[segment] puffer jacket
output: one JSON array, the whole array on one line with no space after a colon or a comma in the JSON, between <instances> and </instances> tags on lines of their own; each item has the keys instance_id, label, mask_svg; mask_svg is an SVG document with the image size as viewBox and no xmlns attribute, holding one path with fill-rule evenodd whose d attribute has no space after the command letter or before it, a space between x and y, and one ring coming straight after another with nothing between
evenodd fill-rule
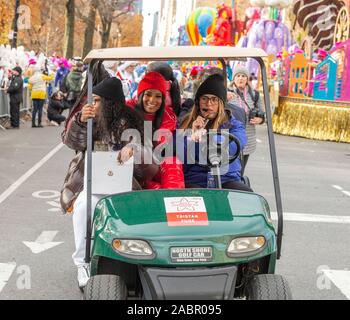
<instances>
[{"instance_id":1,"label":"puffer jacket","mask_svg":"<svg viewBox=\"0 0 350 320\"><path fill-rule=\"evenodd\" d=\"M184 171L186 185L192 184L194 185L198 185L203 188L207 187L208 168L194 164L188 164L186 158L181 159L184 163L183 169ZM229 123L223 125L218 129L226 129L239 140L241 151L247 143L247 139L245 131L245 127L243 123L237 120L231 115L230 118ZM222 172L226 171L226 173L221 175L222 184L229 181L241 181L241 164L239 156L236 160L227 166L221 166ZM196 159L202 159L199 155L200 143L194 142L183 137L177 137L176 142L176 148L184 148L184 153L179 149L176 154L185 156L187 155L187 149L190 148L195 151L195 155ZM232 155L238 151L235 143L229 143L229 154ZM194 144L191 146L188 144Z\"/></svg>"},{"instance_id":2,"label":"puffer jacket","mask_svg":"<svg viewBox=\"0 0 350 320\"><path fill-rule=\"evenodd\" d=\"M166 157L163 161L159 166L159 170L156 176L149 180L145 181L144 185L146 189L183 189L185 186L184 176L182 166L182 164L177 157ZM170 105L166 105L164 111L161 124L159 130L160 136L155 138L158 140L155 142L154 146L158 146L165 143L169 142L168 139L173 137L172 133L176 130L177 123L177 119L172 107ZM144 121L154 121L154 115L150 115L144 114ZM133 109L136 105L130 100L126 104ZM161 132L165 130L167 134Z\"/></svg>"},{"instance_id":3,"label":"puffer jacket","mask_svg":"<svg viewBox=\"0 0 350 320\"><path fill-rule=\"evenodd\" d=\"M62 187L60 199L61 207L64 213L72 213L74 202L84 187L84 174L85 152L87 148L87 124L80 121L81 111L79 111L72 117L67 125L67 129L61 133L63 143L71 149L76 151L77 153L69 165L68 171ZM134 164L134 176L132 184L132 190L140 190L143 182L153 178L158 173L158 168L156 165L142 164ZM99 139L99 135L96 129L96 123L94 123L94 136L95 146L98 145L98 149L106 151L109 149L107 145L100 142ZM147 151L140 147L141 157L149 158L149 156L145 155ZM123 121L123 118L118 120Z\"/></svg>"}]
</instances>

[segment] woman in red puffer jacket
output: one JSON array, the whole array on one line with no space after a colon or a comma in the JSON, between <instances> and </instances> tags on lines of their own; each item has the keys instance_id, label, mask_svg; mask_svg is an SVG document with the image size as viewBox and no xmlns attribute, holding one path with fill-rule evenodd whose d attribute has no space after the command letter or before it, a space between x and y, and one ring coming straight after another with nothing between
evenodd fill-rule
<instances>
[{"instance_id":1,"label":"woman in red puffer jacket","mask_svg":"<svg viewBox=\"0 0 350 320\"><path fill-rule=\"evenodd\" d=\"M176 129L177 120L171 105L165 105L166 93L167 86L166 81L162 75L156 72L148 72L139 83L137 95L138 99L137 105L133 100L128 101L127 105L137 110L142 114L145 121L150 121L152 125L152 136L156 131L160 133L153 143L153 148L157 147L158 150L161 144L168 142L168 138L172 140L172 134ZM159 172L151 181L147 181L144 187L147 189L176 189L184 188L184 177L182 167L182 163L175 157L167 157L159 164ZM131 149L122 151L125 153L130 152L129 154L125 154L125 158L131 157Z\"/></svg>"}]
</instances>

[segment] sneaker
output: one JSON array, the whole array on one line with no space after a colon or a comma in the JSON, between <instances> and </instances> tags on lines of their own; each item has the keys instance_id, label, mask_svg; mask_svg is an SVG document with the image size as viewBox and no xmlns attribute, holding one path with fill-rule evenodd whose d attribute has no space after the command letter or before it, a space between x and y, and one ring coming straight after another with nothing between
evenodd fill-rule
<instances>
[{"instance_id":1,"label":"sneaker","mask_svg":"<svg viewBox=\"0 0 350 320\"><path fill-rule=\"evenodd\" d=\"M60 125L56 122L52 120L51 122L50 120L50 124L54 126L58 126Z\"/></svg>"},{"instance_id":2,"label":"sneaker","mask_svg":"<svg viewBox=\"0 0 350 320\"><path fill-rule=\"evenodd\" d=\"M81 291L82 290L83 290L87 283L90 277L90 269L88 264L86 264L84 265L78 266L78 273L77 277L78 281L78 285Z\"/></svg>"}]
</instances>

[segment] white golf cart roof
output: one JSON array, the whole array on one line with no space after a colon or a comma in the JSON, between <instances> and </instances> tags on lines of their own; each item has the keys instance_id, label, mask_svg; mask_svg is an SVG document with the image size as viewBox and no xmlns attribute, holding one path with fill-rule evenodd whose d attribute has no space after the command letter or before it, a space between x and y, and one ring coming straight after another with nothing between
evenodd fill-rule
<instances>
[{"instance_id":1,"label":"white golf cart roof","mask_svg":"<svg viewBox=\"0 0 350 320\"><path fill-rule=\"evenodd\" d=\"M199 61L203 60L216 60L220 58L231 59L253 58L254 57L259 58L268 57L265 51L261 49L245 48L239 48L224 46L178 46L176 47L123 47L103 49L96 49L91 51L84 60L84 63L89 64L93 59L104 60L121 60L125 61L130 60L151 60L149 61L161 60L190 61L195 60Z\"/></svg>"}]
</instances>

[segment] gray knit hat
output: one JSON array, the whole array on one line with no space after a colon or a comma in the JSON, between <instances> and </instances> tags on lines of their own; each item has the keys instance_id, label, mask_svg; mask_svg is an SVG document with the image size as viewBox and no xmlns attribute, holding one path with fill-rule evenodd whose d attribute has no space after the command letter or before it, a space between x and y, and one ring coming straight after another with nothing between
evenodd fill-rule
<instances>
[{"instance_id":1,"label":"gray knit hat","mask_svg":"<svg viewBox=\"0 0 350 320\"><path fill-rule=\"evenodd\" d=\"M233 75L233 79L237 76L235 75L242 74L246 75L247 78L249 78L249 73L248 69L245 66L239 65L234 69Z\"/></svg>"}]
</instances>

